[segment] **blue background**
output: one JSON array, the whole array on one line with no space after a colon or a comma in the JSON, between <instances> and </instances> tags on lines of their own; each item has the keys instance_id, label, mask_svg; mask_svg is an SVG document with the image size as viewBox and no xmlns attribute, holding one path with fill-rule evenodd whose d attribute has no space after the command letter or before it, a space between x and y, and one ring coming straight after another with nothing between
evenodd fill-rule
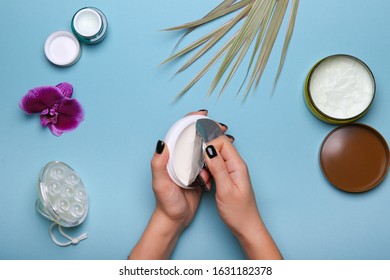
<instances>
[{"instance_id":1,"label":"blue background","mask_svg":"<svg viewBox=\"0 0 390 280\"><path fill-rule=\"evenodd\" d=\"M287 15L259 87L242 103L242 96L234 97L245 71L243 67L219 100L216 94L207 99L206 94L216 69L208 74L181 99L174 103L175 96L197 72L206 60L172 78L184 60L159 66L170 54L180 36L178 32L163 32L159 30L200 18L221 0L118 1L43 1L1 0L0 21L0 71L0 189L0 259L124 259L139 239L154 208L154 197L151 187L150 159L158 139L163 139L170 126L188 112L206 108L211 118L227 124L230 132L236 139L235 145L249 166L258 204L264 221L286 259L390 259L390 178L371 191L361 194L347 194L331 186L322 175L318 161L318 152L322 141L335 126L323 123L312 116L305 106L302 95L304 81L309 70L317 61L331 54L344 53L356 56L366 62L374 73L377 84L377 95L370 112L359 121L377 129L386 139L390 139L389 116L390 92L390 38L388 34L390 2L381 0L353 0L301 1L294 33L275 94L270 95L286 28ZM89 193L90 211L84 223L69 233L88 232L89 238L78 245L65 248L56 247L47 233L50 222L37 214L33 206L37 196L37 178L41 167L51 160L60 160L70 165L80 174ZM240 259L245 258L237 242L217 214L213 192L203 196L197 216L181 237L173 254L172 259ZM74 85L74 95L85 108L85 120L76 131L56 137L46 128L41 128L38 115L28 116L19 108L19 101L28 90L37 86L58 84L64 80ZM109 22L109 33L102 43L92 46L82 45L82 55L78 63L68 68L59 68L49 63L43 53L44 42L51 33L58 30L70 30L70 20L78 9L88 5L97 7L105 13ZM193 33L186 42L198 37Z\"/></svg>"}]
</instances>

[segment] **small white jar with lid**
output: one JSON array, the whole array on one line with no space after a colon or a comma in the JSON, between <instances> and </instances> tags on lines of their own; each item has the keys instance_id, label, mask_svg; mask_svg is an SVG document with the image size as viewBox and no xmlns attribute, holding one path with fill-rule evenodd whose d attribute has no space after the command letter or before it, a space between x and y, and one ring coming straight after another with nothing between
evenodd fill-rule
<instances>
[{"instance_id":1,"label":"small white jar with lid","mask_svg":"<svg viewBox=\"0 0 390 280\"><path fill-rule=\"evenodd\" d=\"M73 17L71 23L72 32L64 31L56 31L49 36L45 42L44 51L47 58L50 62L58 66L64 67L71 66L77 62L81 55L81 49L80 42L87 44L96 44L102 41L106 36L108 28L108 23L106 17L103 12L96 8L92 7L86 7L77 11Z\"/></svg>"}]
</instances>

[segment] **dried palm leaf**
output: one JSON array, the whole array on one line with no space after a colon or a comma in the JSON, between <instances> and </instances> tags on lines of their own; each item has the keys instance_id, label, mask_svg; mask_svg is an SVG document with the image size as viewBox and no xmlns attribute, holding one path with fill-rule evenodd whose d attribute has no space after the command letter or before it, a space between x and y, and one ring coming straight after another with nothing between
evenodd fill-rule
<instances>
[{"instance_id":1,"label":"dried palm leaf","mask_svg":"<svg viewBox=\"0 0 390 280\"><path fill-rule=\"evenodd\" d=\"M198 20L165 30L185 30L184 34L180 39L177 45L178 46L182 39L197 28L219 18L235 13L233 17L225 23L171 56L162 63L166 63L193 51L198 48L201 48L179 69L178 73L186 69L208 51L241 21L243 21L238 30L208 62L202 69L178 95L178 97L182 96L186 92L207 73L214 64L223 57L222 62L210 87L208 95L211 95L219 84L223 76L228 75L219 93L219 96L223 93L247 54L255 40L255 43L245 77L237 93L238 94L241 90L250 74L244 96L245 98L253 87L257 87L268 60L289 4L289 0L225 0L202 18ZM289 44L293 31L299 3L299 0L292 0L290 17L278 70L274 82L274 88L275 88L283 66ZM227 72L230 67L229 74Z\"/></svg>"}]
</instances>

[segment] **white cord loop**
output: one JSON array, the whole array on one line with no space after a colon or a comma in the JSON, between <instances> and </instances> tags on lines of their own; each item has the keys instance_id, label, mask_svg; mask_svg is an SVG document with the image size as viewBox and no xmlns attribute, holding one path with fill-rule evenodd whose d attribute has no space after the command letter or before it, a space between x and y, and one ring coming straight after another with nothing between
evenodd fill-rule
<instances>
[{"instance_id":1,"label":"white cord loop","mask_svg":"<svg viewBox=\"0 0 390 280\"><path fill-rule=\"evenodd\" d=\"M84 233L79 236L75 238L70 237L70 236L65 233L60 225L54 222L50 225L49 229L50 235L54 243L59 246L63 247L71 245L76 245L81 241L87 238L88 237L87 233ZM55 237L53 231L53 229L55 225L58 225L58 229L61 235L70 240L69 242L59 242Z\"/></svg>"}]
</instances>

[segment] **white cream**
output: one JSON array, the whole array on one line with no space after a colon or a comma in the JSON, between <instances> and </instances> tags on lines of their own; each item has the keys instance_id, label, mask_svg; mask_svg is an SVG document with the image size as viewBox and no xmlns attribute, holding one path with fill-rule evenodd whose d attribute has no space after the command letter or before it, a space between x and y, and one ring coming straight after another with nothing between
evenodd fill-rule
<instances>
[{"instance_id":1,"label":"white cream","mask_svg":"<svg viewBox=\"0 0 390 280\"><path fill-rule=\"evenodd\" d=\"M192 123L183 130L179 136L176 142L173 153L173 165L174 171L177 177L182 183L183 185L188 186L194 181L199 172L199 163L201 159L201 141L200 137L196 133L196 124Z\"/></svg>"},{"instance_id":2,"label":"white cream","mask_svg":"<svg viewBox=\"0 0 390 280\"><path fill-rule=\"evenodd\" d=\"M371 73L367 67L354 58L341 55L327 58L316 67L311 75L309 89L313 102L321 112L333 118L340 119L347 119L355 117L364 112L370 105L374 95L375 89L375 83Z\"/></svg>"},{"instance_id":3,"label":"white cream","mask_svg":"<svg viewBox=\"0 0 390 280\"><path fill-rule=\"evenodd\" d=\"M45 54L49 61L59 66L69 66L75 63L79 59L80 55L80 46L79 42L75 36L71 33L66 31L58 31L51 34L46 40L44 48Z\"/></svg>"},{"instance_id":4,"label":"white cream","mask_svg":"<svg viewBox=\"0 0 390 280\"><path fill-rule=\"evenodd\" d=\"M100 30L102 25L102 21L100 16L95 10L88 8L86 8L81 10L75 15L74 20L74 27L78 33L82 35L83 36L88 37L96 35Z\"/></svg>"}]
</instances>

